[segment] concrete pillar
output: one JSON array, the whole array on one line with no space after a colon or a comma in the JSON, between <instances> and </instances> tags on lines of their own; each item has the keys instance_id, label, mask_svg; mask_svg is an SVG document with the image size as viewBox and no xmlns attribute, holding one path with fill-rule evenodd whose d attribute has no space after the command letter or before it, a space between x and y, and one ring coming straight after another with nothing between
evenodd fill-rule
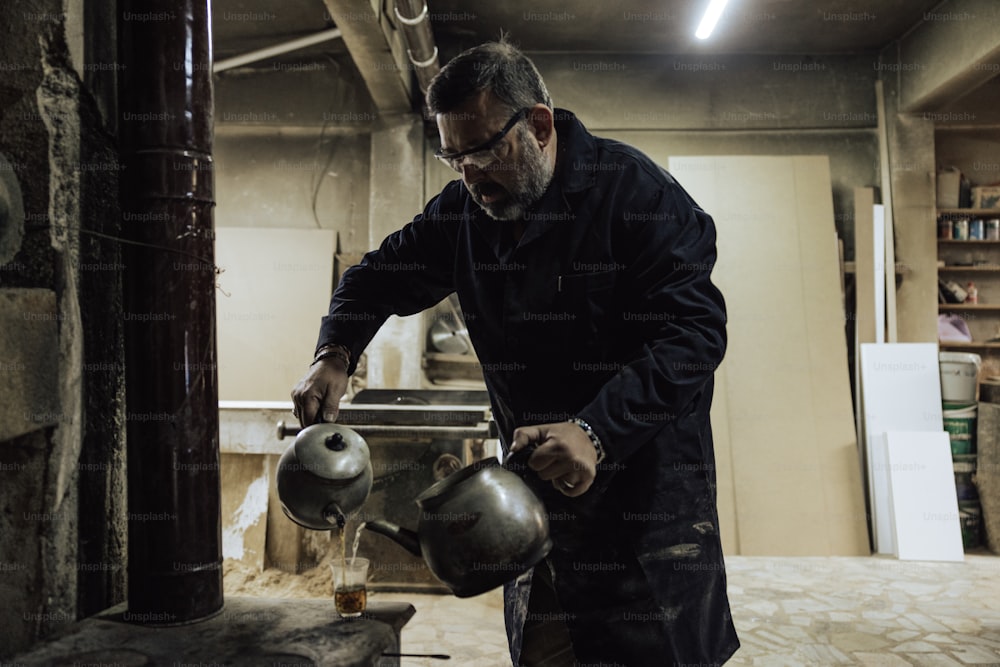
<instances>
[{"instance_id":1,"label":"concrete pillar","mask_svg":"<svg viewBox=\"0 0 1000 667\"><path fill-rule=\"evenodd\" d=\"M898 342L937 342L937 247L936 243L934 122L921 114L903 112L900 104L901 94L899 79L895 76L884 76L886 126L889 158L889 180L891 184L896 263L904 263L907 269L897 290L896 302ZM898 54L883 58L889 62L898 62Z\"/></svg>"},{"instance_id":2,"label":"concrete pillar","mask_svg":"<svg viewBox=\"0 0 1000 667\"><path fill-rule=\"evenodd\" d=\"M370 205L369 244L371 248L377 247L387 235L399 229L421 211L425 202L423 186L423 148L422 121L415 113L383 117L380 125L372 129L370 173ZM391 317L367 349L367 386L371 388L421 388L424 383L422 363L425 335L424 317L420 314L403 318Z\"/></svg>"}]
</instances>

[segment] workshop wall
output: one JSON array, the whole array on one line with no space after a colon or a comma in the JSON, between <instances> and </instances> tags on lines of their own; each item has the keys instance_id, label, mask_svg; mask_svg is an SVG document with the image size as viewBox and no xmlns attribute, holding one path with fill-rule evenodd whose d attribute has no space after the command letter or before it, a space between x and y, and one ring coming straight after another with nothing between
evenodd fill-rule
<instances>
[{"instance_id":1,"label":"workshop wall","mask_svg":"<svg viewBox=\"0 0 1000 667\"><path fill-rule=\"evenodd\" d=\"M118 246L114 239L118 226L117 188L118 166L105 110L110 108L90 84L104 76L97 65L83 68L83 28L109 24L98 7L85 14L81 4L46 0L17 0L5 11L5 38L0 41L0 61L5 68L0 94L0 151L8 160L7 189L19 189L24 219L4 221L21 228L0 254L1 383L3 390L0 449L0 593L0 657L15 653L77 618L121 600L124 595L124 424L121 349L122 309L119 295ZM113 30L105 30L108 48L114 51Z\"/></svg>"}]
</instances>

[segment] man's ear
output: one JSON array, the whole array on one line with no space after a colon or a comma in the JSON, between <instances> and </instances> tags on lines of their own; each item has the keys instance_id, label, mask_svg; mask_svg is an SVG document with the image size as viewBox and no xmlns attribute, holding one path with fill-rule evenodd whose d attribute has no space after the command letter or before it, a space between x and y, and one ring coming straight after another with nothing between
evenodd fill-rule
<instances>
[{"instance_id":1,"label":"man's ear","mask_svg":"<svg viewBox=\"0 0 1000 667\"><path fill-rule=\"evenodd\" d=\"M542 148L552 141L554 134L554 115L552 109L543 104L539 103L530 109L527 116L529 123L532 128L533 133Z\"/></svg>"}]
</instances>

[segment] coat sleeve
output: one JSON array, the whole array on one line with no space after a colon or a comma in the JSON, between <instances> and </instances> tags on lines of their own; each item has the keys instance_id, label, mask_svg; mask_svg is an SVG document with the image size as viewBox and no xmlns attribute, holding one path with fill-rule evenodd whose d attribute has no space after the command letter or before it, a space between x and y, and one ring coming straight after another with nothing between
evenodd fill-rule
<instances>
[{"instance_id":1,"label":"coat sleeve","mask_svg":"<svg viewBox=\"0 0 1000 667\"><path fill-rule=\"evenodd\" d=\"M714 221L672 179L645 204L624 213L617 243L624 252L614 252L624 266L622 293L628 296L621 316L637 329L641 344L632 348L638 350L578 414L589 423L603 442L609 462L622 461L674 421L688 416L698 403L699 394L710 382L723 358L726 345L726 318L724 298L710 279L717 255Z\"/></svg>"},{"instance_id":2,"label":"coat sleeve","mask_svg":"<svg viewBox=\"0 0 1000 667\"><path fill-rule=\"evenodd\" d=\"M335 342L346 346L351 352L350 374L354 372L358 358L390 315L412 315L432 306L454 291L455 230L460 216L443 214L443 193L429 202L424 211L401 229L385 238L378 249L368 252L359 264L345 271L332 297L328 314L322 320L317 346Z\"/></svg>"}]
</instances>

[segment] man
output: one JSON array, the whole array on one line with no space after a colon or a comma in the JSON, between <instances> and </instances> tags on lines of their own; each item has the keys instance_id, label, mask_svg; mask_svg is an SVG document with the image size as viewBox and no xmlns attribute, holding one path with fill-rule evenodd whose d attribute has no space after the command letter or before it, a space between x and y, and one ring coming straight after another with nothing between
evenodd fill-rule
<instances>
[{"instance_id":1,"label":"man","mask_svg":"<svg viewBox=\"0 0 1000 667\"><path fill-rule=\"evenodd\" d=\"M571 112L555 109L535 65L515 48L502 41L473 48L452 60L430 84L426 101L438 124L441 143L437 156L462 175L428 203L424 211L344 275L322 324L314 365L291 393L301 422L332 421L358 357L388 316L418 313L456 291L483 371L505 450L534 446L524 478L546 504L554 546L546 561L505 587L505 617L514 665L604 664L638 666L724 663L739 646L730 616L715 499L714 456L709 418L714 370L723 358L726 340L724 300L709 278L716 256L714 223L664 170L631 146L591 136Z\"/></svg>"}]
</instances>

